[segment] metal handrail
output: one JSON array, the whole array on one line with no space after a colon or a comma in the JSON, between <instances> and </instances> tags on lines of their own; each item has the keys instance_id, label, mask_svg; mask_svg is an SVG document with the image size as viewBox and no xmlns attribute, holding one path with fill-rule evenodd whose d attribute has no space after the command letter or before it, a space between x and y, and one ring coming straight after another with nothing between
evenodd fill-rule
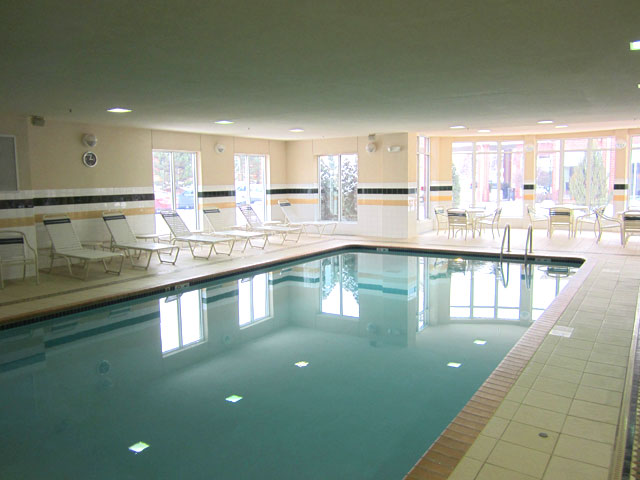
<instances>
[{"instance_id":1,"label":"metal handrail","mask_svg":"<svg viewBox=\"0 0 640 480\"><path fill-rule=\"evenodd\" d=\"M507 253L511 252L510 251L510 224L507 224L505 227L502 242L500 256L500 262L502 262L504 247L505 240L507 240Z\"/></svg>"},{"instance_id":2,"label":"metal handrail","mask_svg":"<svg viewBox=\"0 0 640 480\"><path fill-rule=\"evenodd\" d=\"M529 247L529 253L532 253L532 244L533 230L531 224L528 228L526 241L525 242L524 261L526 266L528 254L527 253L527 247Z\"/></svg>"}]
</instances>

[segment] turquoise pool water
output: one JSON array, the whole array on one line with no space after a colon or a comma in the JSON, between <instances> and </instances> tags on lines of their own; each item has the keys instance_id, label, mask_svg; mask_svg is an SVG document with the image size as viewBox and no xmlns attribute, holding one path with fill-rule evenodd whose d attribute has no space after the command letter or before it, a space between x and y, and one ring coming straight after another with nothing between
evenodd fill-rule
<instances>
[{"instance_id":1,"label":"turquoise pool water","mask_svg":"<svg viewBox=\"0 0 640 480\"><path fill-rule=\"evenodd\" d=\"M0 332L0 478L97 479L401 479L453 418L521 336L569 280L576 268L554 264L527 266L476 259L350 252L230 278L163 296L153 296Z\"/></svg>"}]
</instances>

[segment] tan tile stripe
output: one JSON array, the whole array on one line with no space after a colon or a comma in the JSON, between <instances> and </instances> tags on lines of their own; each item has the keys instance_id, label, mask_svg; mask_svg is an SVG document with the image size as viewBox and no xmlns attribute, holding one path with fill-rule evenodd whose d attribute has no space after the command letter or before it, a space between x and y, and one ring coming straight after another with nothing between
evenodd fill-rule
<instances>
[{"instance_id":1,"label":"tan tile stripe","mask_svg":"<svg viewBox=\"0 0 640 480\"><path fill-rule=\"evenodd\" d=\"M568 305L580 286L594 266L596 261L585 263L574 277L572 283L566 286L561 293L534 324L530 327L440 436L406 476L405 480L447 479L493 415L511 388Z\"/></svg>"},{"instance_id":2,"label":"tan tile stripe","mask_svg":"<svg viewBox=\"0 0 640 480\"><path fill-rule=\"evenodd\" d=\"M205 208L231 208L235 209L236 207L236 203L234 202L203 202L202 205Z\"/></svg>"},{"instance_id":3,"label":"tan tile stripe","mask_svg":"<svg viewBox=\"0 0 640 480\"><path fill-rule=\"evenodd\" d=\"M451 201L452 199L452 194L448 193L446 194L430 194L430 200L433 201Z\"/></svg>"},{"instance_id":4,"label":"tan tile stripe","mask_svg":"<svg viewBox=\"0 0 640 480\"><path fill-rule=\"evenodd\" d=\"M318 199L316 198L307 199L301 198L295 198L291 199L286 199L292 204L305 204L314 205L318 203ZM275 199L271 198L268 202L272 205L277 205L278 201L282 201L283 199L282 198L278 199Z\"/></svg>"},{"instance_id":5,"label":"tan tile stripe","mask_svg":"<svg viewBox=\"0 0 640 480\"><path fill-rule=\"evenodd\" d=\"M627 195L625 194L621 194L623 195L614 195L613 197L614 201L625 201L627 199Z\"/></svg>"},{"instance_id":6,"label":"tan tile stripe","mask_svg":"<svg viewBox=\"0 0 640 480\"><path fill-rule=\"evenodd\" d=\"M32 226L36 223L33 216L28 217L12 218L8 218L0 219L0 228L10 228Z\"/></svg>"},{"instance_id":7,"label":"tan tile stripe","mask_svg":"<svg viewBox=\"0 0 640 480\"><path fill-rule=\"evenodd\" d=\"M88 211L76 212L63 212L47 214L53 216L62 214L66 215L72 220L78 220L100 218L105 210L86 210ZM154 207L139 207L141 208L110 209L105 211L120 211L129 216L149 214L149 215L153 215L155 211ZM35 221L39 223L43 220L44 214L37 214L35 217Z\"/></svg>"}]
</instances>

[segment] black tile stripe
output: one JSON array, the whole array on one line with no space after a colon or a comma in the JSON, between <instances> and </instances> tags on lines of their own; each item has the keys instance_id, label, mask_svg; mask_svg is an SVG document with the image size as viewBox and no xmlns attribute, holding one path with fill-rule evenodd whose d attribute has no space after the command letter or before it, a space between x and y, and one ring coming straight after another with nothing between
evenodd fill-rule
<instances>
[{"instance_id":1,"label":"black tile stripe","mask_svg":"<svg viewBox=\"0 0 640 480\"><path fill-rule=\"evenodd\" d=\"M0 210L10 209L33 208L34 206L33 199L29 198L30 199L18 199L0 200Z\"/></svg>"},{"instance_id":2,"label":"black tile stripe","mask_svg":"<svg viewBox=\"0 0 640 480\"><path fill-rule=\"evenodd\" d=\"M201 198L228 197L235 197L235 191L231 190L227 191L206 191L198 192L198 197Z\"/></svg>"},{"instance_id":3,"label":"black tile stripe","mask_svg":"<svg viewBox=\"0 0 640 480\"><path fill-rule=\"evenodd\" d=\"M453 187L451 186L447 186L441 185L443 186L430 186L429 189L431 192L440 191L452 191Z\"/></svg>"},{"instance_id":4,"label":"black tile stripe","mask_svg":"<svg viewBox=\"0 0 640 480\"><path fill-rule=\"evenodd\" d=\"M358 188L357 192L359 195L364 194L371 194L390 195L394 194L407 195L416 193L417 189L413 188Z\"/></svg>"},{"instance_id":5,"label":"black tile stripe","mask_svg":"<svg viewBox=\"0 0 640 480\"><path fill-rule=\"evenodd\" d=\"M616 190L628 190L629 188L628 184L614 184L613 189Z\"/></svg>"},{"instance_id":6,"label":"black tile stripe","mask_svg":"<svg viewBox=\"0 0 640 480\"><path fill-rule=\"evenodd\" d=\"M73 205L80 204L105 203L135 201L154 201L154 194L120 194L118 195L105 195L85 196L63 197L50 197L34 198L33 201L34 206Z\"/></svg>"},{"instance_id":7,"label":"black tile stripe","mask_svg":"<svg viewBox=\"0 0 640 480\"><path fill-rule=\"evenodd\" d=\"M535 190L535 185L533 184L524 184L523 190Z\"/></svg>"},{"instance_id":8,"label":"black tile stripe","mask_svg":"<svg viewBox=\"0 0 640 480\"><path fill-rule=\"evenodd\" d=\"M267 195L293 194L318 194L318 188L311 188L307 189L297 188L285 188L281 189L267 189Z\"/></svg>"}]
</instances>

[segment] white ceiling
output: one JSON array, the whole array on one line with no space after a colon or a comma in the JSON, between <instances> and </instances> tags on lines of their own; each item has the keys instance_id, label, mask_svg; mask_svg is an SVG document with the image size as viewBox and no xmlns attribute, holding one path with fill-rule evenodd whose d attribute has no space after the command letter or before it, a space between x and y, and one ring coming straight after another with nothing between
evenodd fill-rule
<instances>
[{"instance_id":1,"label":"white ceiling","mask_svg":"<svg viewBox=\"0 0 640 480\"><path fill-rule=\"evenodd\" d=\"M551 119L572 129L640 126L640 51L629 51L629 41L640 40L640 5L637 1L597 0L444 0L239 0L217 1L102 0L22 1L3 2L0 20L0 113L43 116L48 119L281 139L333 137L404 131L460 135L488 127L493 133L560 132L553 127L536 125L538 120ZM128 114L110 114L105 109L122 105L135 110ZM213 120L234 119L235 125L217 126ZM448 130L449 125L464 124L469 130ZM288 132L291 127L304 127L302 135Z\"/></svg>"}]
</instances>

